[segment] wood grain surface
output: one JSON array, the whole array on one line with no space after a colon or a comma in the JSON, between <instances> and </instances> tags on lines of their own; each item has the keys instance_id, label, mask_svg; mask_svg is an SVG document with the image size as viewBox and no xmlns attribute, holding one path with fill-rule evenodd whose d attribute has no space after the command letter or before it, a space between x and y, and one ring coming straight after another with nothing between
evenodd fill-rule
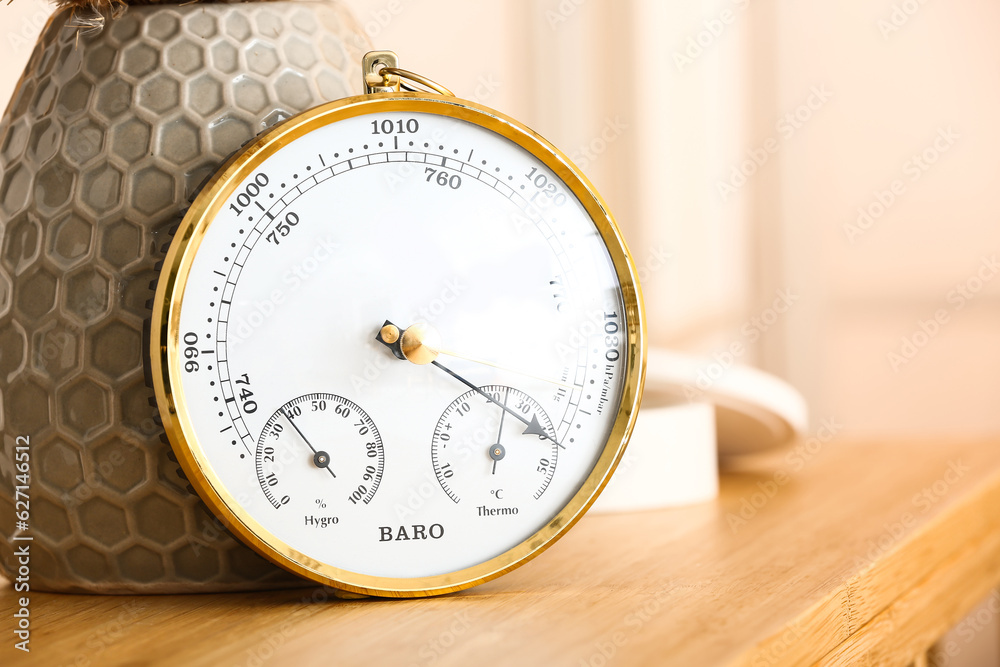
<instances>
[{"instance_id":1,"label":"wood grain surface","mask_svg":"<svg viewBox=\"0 0 1000 667\"><path fill-rule=\"evenodd\" d=\"M5 665L447 665L684 665L919 664L930 645L1000 583L1000 442L831 442L812 441L806 446L723 474L721 497L715 502L682 509L588 516L557 545L516 572L465 593L425 600L339 600L321 588L223 595L108 597L31 593L31 654L14 650L12 635L4 631L0 662ZM17 595L8 584L0 592L4 627L10 628Z\"/></svg>"}]
</instances>

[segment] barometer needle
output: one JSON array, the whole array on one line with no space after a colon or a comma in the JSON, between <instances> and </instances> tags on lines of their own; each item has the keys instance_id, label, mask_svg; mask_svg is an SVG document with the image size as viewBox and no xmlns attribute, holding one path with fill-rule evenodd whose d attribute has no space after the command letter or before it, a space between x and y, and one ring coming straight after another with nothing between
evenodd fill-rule
<instances>
[{"instance_id":1,"label":"barometer needle","mask_svg":"<svg viewBox=\"0 0 1000 667\"><path fill-rule=\"evenodd\" d=\"M505 404L498 402L492 397L477 386L448 368L439 362L435 360L430 363L442 370L478 393L490 402L495 404L507 413L510 414L526 425L527 428L521 433L524 435L536 435L548 439L561 448L565 448L562 444L549 436L545 431L539 422L536 415L532 415L530 422L521 415L508 407Z\"/></svg>"},{"instance_id":2,"label":"barometer needle","mask_svg":"<svg viewBox=\"0 0 1000 667\"><path fill-rule=\"evenodd\" d=\"M534 414L529 421L503 403L498 402L479 387L453 371L436 360L437 356L441 354L438 334L430 325L421 323L415 324L402 331L390 321L386 320L376 337L377 341L388 347L397 358L409 361L417 365L425 365L430 363L453 377L519 420L528 427L521 434L528 435L537 435L551 441L561 448L565 447L546 433Z\"/></svg>"},{"instance_id":3,"label":"barometer needle","mask_svg":"<svg viewBox=\"0 0 1000 667\"><path fill-rule=\"evenodd\" d=\"M575 386L559 381L543 377L524 371L497 364L489 361L468 356L446 349L438 348L437 351L440 354L465 360L470 362L488 366L509 372L552 384L571 390L575 389Z\"/></svg>"},{"instance_id":4,"label":"barometer needle","mask_svg":"<svg viewBox=\"0 0 1000 667\"><path fill-rule=\"evenodd\" d=\"M289 414L282 412L288 421L307 445L314 453L314 461L318 467L323 467L335 478L337 477L329 466L329 455L324 452L319 451L311 444L302 431L293 420ZM325 465L320 464L325 460Z\"/></svg>"},{"instance_id":5,"label":"barometer needle","mask_svg":"<svg viewBox=\"0 0 1000 667\"><path fill-rule=\"evenodd\" d=\"M440 337L436 330L426 323L416 323L402 331L391 322L386 320L376 339L391 349L397 358L406 359L418 365L424 365L441 355L453 357L527 377L558 386L571 391L578 388L577 386L497 363L444 348L441 344Z\"/></svg>"}]
</instances>

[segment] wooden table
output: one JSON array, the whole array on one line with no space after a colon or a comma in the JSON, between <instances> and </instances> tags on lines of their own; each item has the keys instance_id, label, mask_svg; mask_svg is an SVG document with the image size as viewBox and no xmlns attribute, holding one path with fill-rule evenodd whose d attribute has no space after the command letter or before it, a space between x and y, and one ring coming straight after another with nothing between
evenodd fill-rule
<instances>
[{"instance_id":1,"label":"wooden table","mask_svg":"<svg viewBox=\"0 0 1000 667\"><path fill-rule=\"evenodd\" d=\"M811 445L746 469L724 473L720 500L690 508L588 517L544 555L512 574L462 594L427 600L324 600L324 589L220 595L108 597L31 593L32 654L14 651L10 633L3 631L2 665L105 665L125 663L163 665L559 665L654 664L683 665L922 664L928 647L1000 583L1000 441L875 443L812 440ZM10 626L15 593L6 585L0 594L4 628Z\"/></svg>"}]
</instances>

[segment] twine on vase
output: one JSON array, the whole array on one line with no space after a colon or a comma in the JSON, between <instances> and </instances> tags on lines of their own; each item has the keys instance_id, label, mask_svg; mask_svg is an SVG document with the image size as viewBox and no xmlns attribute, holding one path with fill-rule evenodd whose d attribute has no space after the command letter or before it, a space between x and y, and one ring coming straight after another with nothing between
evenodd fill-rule
<instances>
[{"instance_id":1,"label":"twine on vase","mask_svg":"<svg viewBox=\"0 0 1000 667\"><path fill-rule=\"evenodd\" d=\"M179 2L175 0L52 0L58 9L70 8L71 15L65 24L66 27L76 29L83 35L101 32L109 20L115 20L121 18L126 12L129 6L160 5L171 4L182 6L199 3L204 0L183 0ZM235 4L243 2L268 1L273 0L206 0L209 2L221 4ZM8 0L9 5L14 0Z\"/></svg>"}]
</instances>

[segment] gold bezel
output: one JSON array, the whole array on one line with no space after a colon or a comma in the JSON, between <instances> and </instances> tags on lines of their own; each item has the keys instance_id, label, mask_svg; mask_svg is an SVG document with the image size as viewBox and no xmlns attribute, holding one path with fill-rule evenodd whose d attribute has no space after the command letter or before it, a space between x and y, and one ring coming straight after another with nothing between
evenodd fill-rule
<instances>
[{"instance_id":1,"label":"gold bezel","mask_svg":"<svg viewBox=\"0 0 1000 667\"><path fill-rule=\"evenodd\" d=\"M170 443L189 481L214 514L241 540L270 561L301 576L353 593L391 597L417 597L450 593L483 583L518 567L548 548L584 514L605 486L624 453L638 410L645 372L645 320L635 266L618 227L600 195L567 156L524 125L496 111L470 101L421 93L383 93L341 99L310 109L268 130L227 161L204 187L180 225L164 261L154 300L150 343L152 376L158 408ZM415 578L377 577L344 570L317 561L298 552L265 529L224 489L198 441L185 406L181 369L179 318L189 273L200 244L213 219L240 182L276 151L319 127L355 116L394 111L429 113L463 120L497 133L525 149L563 180L589 213L608 248L621 288L626 317L627 349L621 402L609 438L591 473L571 500L542 528L527 539L488 561L446 574Z\"/></svg>"}]
</instances>

